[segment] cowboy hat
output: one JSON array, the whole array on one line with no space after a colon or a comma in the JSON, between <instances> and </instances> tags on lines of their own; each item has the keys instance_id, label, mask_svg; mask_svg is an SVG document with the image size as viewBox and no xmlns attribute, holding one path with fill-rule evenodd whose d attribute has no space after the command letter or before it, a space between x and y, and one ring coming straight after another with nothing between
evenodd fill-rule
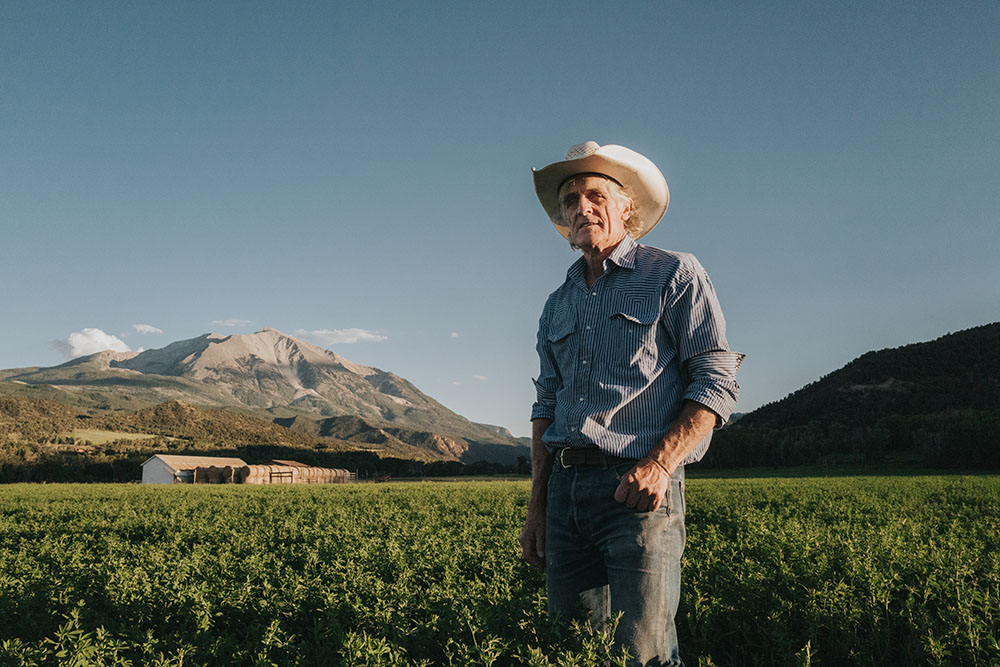
<instances>
[{"instance_id":1,"label":"cowboy hat","mask_svg":"<svg viewBox=\"0 0 1000 667\"><path fill-rule=\"evenodd\" d=\"M588 141L570 148L564 161L553 163L539 170L532 169L535 191L542 206L559 233L569 239L569 229L562 220L559 189L566 180L578 174L594 173L606 176L619 183L634 200L635 210L632 220L636 223L633 238L641 238L657 224L666 211L669 200L669 191L662 173L650 160L636 152L619 145L600 145L593 141Z\"/></svg>"}]
</instances>

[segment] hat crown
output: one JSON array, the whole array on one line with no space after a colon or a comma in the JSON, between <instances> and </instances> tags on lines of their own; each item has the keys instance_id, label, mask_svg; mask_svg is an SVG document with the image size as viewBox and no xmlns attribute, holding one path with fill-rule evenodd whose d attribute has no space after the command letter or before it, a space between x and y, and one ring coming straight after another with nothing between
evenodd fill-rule
<instances>
[{"instance_id":1,"label":"hat crown","mask_svg":"<svg viewBox=\"0 0 1000 667\"><path fill-rule=\"evenodd\" d=\"M572 160L586 157L595 153L600 149L600 145L594 141L586 141L586 142L572 146L567 152L565 160Z\"/></svg>"}]
</instances>

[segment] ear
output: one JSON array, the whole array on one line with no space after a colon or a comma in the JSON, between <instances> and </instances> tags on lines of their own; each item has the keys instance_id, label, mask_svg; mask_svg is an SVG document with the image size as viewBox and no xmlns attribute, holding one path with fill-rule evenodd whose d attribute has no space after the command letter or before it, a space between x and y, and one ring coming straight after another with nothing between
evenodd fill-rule
<instances>
[{"instance_id":1,"label":"ear","mask_svg":"<svg viewBox=\"0 0 1000 667\"><path fill-rule=\"evenodd\" d=\"M624 208L621 215L623 222L627 222L631 217L634 210L634 203L630 198L627 204Z\"/></svg>"}]
</instances>

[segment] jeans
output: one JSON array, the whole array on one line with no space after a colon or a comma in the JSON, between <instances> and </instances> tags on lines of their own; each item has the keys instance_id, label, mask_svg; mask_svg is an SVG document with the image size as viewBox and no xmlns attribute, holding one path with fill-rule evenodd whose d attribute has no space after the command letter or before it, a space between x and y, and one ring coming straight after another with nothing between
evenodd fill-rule
<instances>
[{"instance_id":1,"label":"jeans","mask_svg":"<svg viewBox=\"0 0 1000 667\"><path fill-rule=\"evenodd\" d=\"M546 514L546 581L548 592L548 609L551 617L576 617L582 609L593 626L601 629L605 620L622 612L614 637L617 647L626 647L633 659L629 664L642 666L681 665L674 619L679 603L680 561L686 538L684 522L684 468L680 466L671 478L667 495L656 512L638 512L615 501L613 495L621 477L633 467L634 463L623 463L616 466L563 468L556 462L549 481Z\"/></svg>"}]
</instances>

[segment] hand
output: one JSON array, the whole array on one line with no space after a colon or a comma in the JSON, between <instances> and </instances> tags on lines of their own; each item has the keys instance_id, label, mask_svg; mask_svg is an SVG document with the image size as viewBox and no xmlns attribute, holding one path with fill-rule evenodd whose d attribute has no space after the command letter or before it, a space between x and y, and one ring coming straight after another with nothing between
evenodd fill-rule
<instances>
[{"instance_id":1,"label":"hand","mask_svg":"<svg viewBox=\"0 0 1000 667\"><path fill-rule=\"evenodd\" d=\"M620 483L614 494L614 499L627 507L642 511L655 511L661 505L669 486L670 477L662 467L648 458L643 458L629 472L622 476Z\"/></svg>"},{"instance_id":2,"label":"hand","mask_svg":"<svg viewBox=\"0 0 1000 667\"><path fill-rule=\"evenodd\" d=\"M533 511L529 509L527 517L519 539L524 560L534 567L540 569L545 569L545 516L544 511Z\"/></svg>"}]
</instances>

